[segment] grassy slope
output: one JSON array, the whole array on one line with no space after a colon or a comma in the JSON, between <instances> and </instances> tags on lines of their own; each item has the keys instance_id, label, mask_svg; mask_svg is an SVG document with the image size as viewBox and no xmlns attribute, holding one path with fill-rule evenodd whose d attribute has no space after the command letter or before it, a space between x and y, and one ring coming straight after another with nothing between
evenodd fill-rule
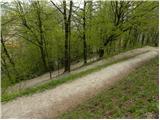
<instances>
[{"instance_id":1,"label":"grassy slope","mask_svg":"<svg viewBox=\"0 0 160 120\"><path fill-rule=\"evenodd\" d=\"M78 106L77 108L72 111L64 113L60 118L103 118L153 118L157 118L158 116L158 58L156 58L144 66L138 69L132 73L126 78L125 79L120 81L115 85L110 88L105 90L101 93L83 104Z\"/></svg>"},{"instance_id":2,"label":"grassy slope","mask_svg":"<svg viewBox=\"0 0 160 120\"><path fill-rule=\"evenodd\" d=\"M61 78L55 79L57 80L52 80L47 83L34 87L25 89L18 92L10 93L5 93L1 95L1 102L7 102L16 98L19 97L26 95L31 95L35 93L44 91L48 89L51 89L57 86L66 82L69 82L76 79L92 73L104 68L112 64L126 60L130 58L133 58L131 57L125 57L124 59L113 61L108 61L110 62L102 65L97 66L97 67L86 70L79 73L77 73Z\"/></svg>"}]
</instances>

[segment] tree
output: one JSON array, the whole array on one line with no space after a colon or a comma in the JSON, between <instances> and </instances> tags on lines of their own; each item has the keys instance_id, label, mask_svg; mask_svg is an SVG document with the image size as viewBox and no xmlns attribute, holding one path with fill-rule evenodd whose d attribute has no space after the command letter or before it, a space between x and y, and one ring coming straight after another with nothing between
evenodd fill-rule
<instances>
[{"instance_id":1,"label":"tree","mask_svg":"<svg viewBox=\"0 0 160 120\"><path fill-rule=\"evenodd\" d=\"M34 36L35 40L36 41L32 41L29 37L29 36L24 37L23 35L19 35L29 42L35 45L39 48L41 54L41 58L45 71L48 71L47 59L46 56L47 58L46 43L44 35L42 26L43 24L41 18L41 8L39 2L40 1L36 1L30 4L34 7L33 8L36 12L36 19L38 23L38 33L39 31L38 36L35 30L34 32L34 28L30 25L29 26L29 21L27 20L25 11L24 10L21 2L19 1L17 1L17 10L19 11L17 11L20 18L22 24L28 33Z\"/></svg>"},{"instance_id":2,"label":"tree","mask_svg":"<svg viewBox=\"0 0 160 120\"><path fill-rule=\"evenodd\" d=\"M71 23L72 9L73 4L72 0L70 2L69 13L67 17L67 11L66 0L64 0L63 3L63 11L61 11L61 9L52 1L51 1L54 6L61 12L59 13L62 13L64 21L64 26L65 40L65 47L64 45L65 49L64 60L65 70L64 72L70 71L70 42L71 36L70 38L71 34Z\"/></svg>"},{"instance_id":3,"label":"tree","mask_svg":"<svg viewBox=\"0 0 160 120\"><path fill-rule=\"evenodd\" d=\"M149 2L145 1L89 1L73 2L72 0L68 1L64 0L55 4L53 1L25 1L18 0L10 2L4 2L2 5L2 29L1 34L2 56L2 77L3 81L8 81L13 84L22 80L30 79L40 75L50 70L50 78L51 76L51 71L54 71L58 69L64 68L64 72L70 72L70 65L78 62L83 59L84 64L91 60L98 57L101 59L120 52L126 49L130 49L140 47L147 45L154 46L158 46L158 16L159 18L158 9L158 2L156 1Z\"/></svg>"},{"instance_id":4,"label":"tree","mask_svg":"<svg viewBox=\"0 0 160 120\"><path fill-rule=\"evenodd\" d=\"M83 48L84 46L83 50L85 51L83 51L84 61L85 65L87 62L87 49L86 36L86 1L84 1L83 14Z\"/></svg>"}]
</instances>

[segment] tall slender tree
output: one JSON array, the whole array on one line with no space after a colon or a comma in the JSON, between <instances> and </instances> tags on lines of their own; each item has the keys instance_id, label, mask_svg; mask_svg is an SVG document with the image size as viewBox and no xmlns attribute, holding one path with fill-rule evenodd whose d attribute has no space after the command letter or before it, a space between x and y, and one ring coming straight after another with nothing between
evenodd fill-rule
<instances>
[{"instance_id":1,"label":"tall slender tree","mask_svg":"<svg viewBox=\"0 0 160 120\"><path fill-rule=\"evenodd\" d=\"M25 14L24 10L23 9L22 3L19 1L17 1L17 7L18 11L17 11L20 18L22 22L21 22L23 27L34 36L35 40L35 41L30 40L29 37L29 35L27 38L22 35L19 35L29 42L33 43L35 45L39 48L41 54L41 58L45 71L48 71L48 69L46 57L45 41L44 34L42 28L41 14L40 10L41 8L39 6L39 2L37 1L35 1L31 4L33 5L35 10L37 11L36 14L38 23L37 27L38 26L39 33L37 36L37 33L32 29L34 28L30 26L28 22L29 22L26 17Z\"/></svg>"},{"instance_id":2,"label":"tall slender tree","mask_svg":"<svg viewBox=\"0 0 160 120\"><path fill-rule=\"evenodd\" d=\"M87 62L87 48L86 35L86 1L84 0L83 13L83 50L84 64L88 63Z\"/></svg>"},{"instance_id":3,"label":"tall slender tree","mask_svg":"<svg viewBox=\"0 0 160 120\"><path fill-rule=\"evenodd\" d=\"M69 71L70 73L70 47L71 31L71 24L72 8L73 4L72 0L70 0L69 11L67 16L67 5L66 0L63 0L63 11L52 1L51 1L52 3L63 16L64 22L64 26L65 40L65 44L64 48L65 46L64 57L64 65L65 69L64 72L68 72Z\"/></svg>"}]
</instances>

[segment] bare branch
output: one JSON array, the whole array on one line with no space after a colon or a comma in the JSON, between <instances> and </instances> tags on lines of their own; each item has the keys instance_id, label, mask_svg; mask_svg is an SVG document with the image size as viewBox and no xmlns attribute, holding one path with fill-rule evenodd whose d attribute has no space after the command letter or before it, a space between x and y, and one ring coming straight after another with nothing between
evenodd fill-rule
<instances>
[{"instance_id":1,"label":"bare branch","mask_svg":"<svg viewBox=\"0 0 160 120\"><path fill-rule=\"evenodd\" d=\"M64 14L64 13L55 3L51 0L50 2L53 4L60 13Z\"/></svg>"}]
</instances>

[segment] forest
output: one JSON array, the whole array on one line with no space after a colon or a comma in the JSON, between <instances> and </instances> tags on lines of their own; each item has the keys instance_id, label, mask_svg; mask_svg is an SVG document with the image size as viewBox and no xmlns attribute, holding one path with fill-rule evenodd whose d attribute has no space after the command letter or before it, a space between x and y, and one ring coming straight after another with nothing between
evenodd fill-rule
<instances>
[{"instance_id":1,"label":"forest","mask_svg":"<svg viewBox=\"0 0 160 120\"><path fill-rule=\"evenodd\" d=\"M152 46L158 46L159 35L158 26L158 19L159 15L158 11L159 1L97 1L96 0L90 1L81 0L79 1L70 0L58 1L53 0L49 1L29 0L16 0L12 1L5 1L1 2L1 66L2 88L2 93L10 86L20 82L34 78L47 72L50 72L50 78L52 78L53 72L63 68L65 73L71 72L71 66L81 61L86 66L90 61L94 62L94 57L98 60L105 58L109 58L111 55L135 48L143 47L147 45Z\"/></svg>"}]
</instances>

